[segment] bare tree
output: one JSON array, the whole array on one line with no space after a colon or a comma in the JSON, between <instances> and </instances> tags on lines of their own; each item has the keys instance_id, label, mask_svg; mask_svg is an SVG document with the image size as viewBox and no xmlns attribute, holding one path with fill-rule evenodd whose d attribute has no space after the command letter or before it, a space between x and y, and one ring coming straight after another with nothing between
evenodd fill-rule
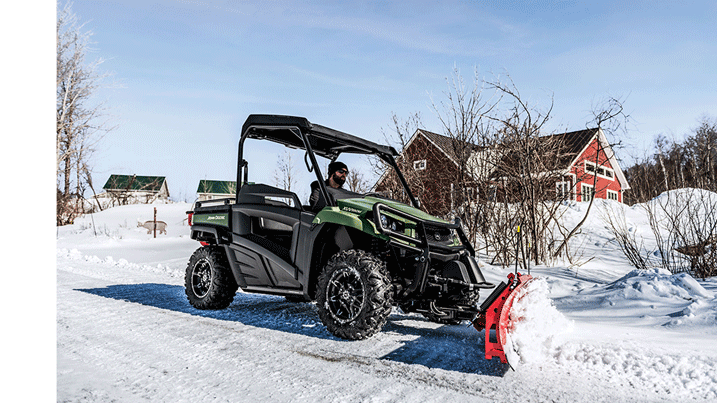
<instances>
[{"instance_id":1,"label":"bare tree","mask_svg":"<svg viewBox=\"0 0 717 403\"><path fill-rule=\"evenodd\" d=\"M428 185L422 172L413 168L412 161L427 159L426 150L421 150L419 155L410 155L406 154L407 147L411 138L422 126L421 118L419 113L411 114L406 120L402 120L394 113L392 117L392 127L388 130L381 128L382 134L386 142L402 152L396 160L398 166L405 178L413 194L420 200L425 193ZM369 157L368 161L374 176L380 178L378 181L382 186L379 191L387 196L405 203L410 203L408 196L404 193L402 184L389 165L379 158Z\"/></svg>"},{"instance_id":2,"label":"bare tree","mask_svg":"<svg viewBox=\"0 0 717 403\"><path fill-rule=\"evenodd\" d=\"M623 104L621 100L610 96L609 98L593 109L593 120L589 125L610 134L615 133L622 129L630 117L624 113ZM611 144L610 147L606 147L598 140L597 147L593 163L595 164L595 172L592 173L593 181L592 187L593 193L590 198L588 206L583 217L564 238L564 240L556 250L554 256L559 255L567 246L572 237L576 234L585 222L589 214L594 203L598 175L597 172L600 166L606 164L612 155L607 155L608 150L613 150L618 144Z\"/></svg>"},{"instance_id":3,"label":"bare tree","mask_svg":"<svg viewBox=\"0 0 717 403\"><path fill-rule=\"evenodd\" d=\"M454 68L452 76L447 79L448 89L440 102L432 101L432 107L441 123L442 137L431 136L433 142L437 141L453 163L438 167L428 175L415 169L408 163L422 160L419 155L406 156L406 140L411 132L404 128L409 126L394 116L394 125L404 151L402 168L406 173L412 188L443 197L448 194L441 208L436 208L434 200L432 213L448 219L459 217L467 231L480 249L493 256L493 263L509 264L517 259L523 262L549 263L556 257L551 253L558 240L563 243L558 247L568 256L574 256L568 249L569 238L579 231L579 226L571 230L562 226L560 219L565 210L562 203L576 193L574 189L559 192L556 186L574 173L565 172L565 167L577 156L569 145L566 135L545 132L543 128L550 117L553 105L552 96L547 108L541 109L529 104L521 95L509 76L505 82L500 80L486 81L474 75L472 83L466 83L458 70ZM596 122L609 122L622 113L621 104L611 105L619 107L615 112L611 108L596 109ZM595 163L596 171L606 163L605 149L598 149ZM414 153L421 152L420 147L414 147ZM582 178L570 182L575 186ZM556 239L556 234L562 234L561 239Z\"/></svg>"},{"instance_id":4,"label":"bare tree","mask_svg":"<svg viewBox=\"0 0 717 403\"><path fill-rule=\"evenodd\" d=\"M448 89L441 102L432 101L432 106L442 126L443 148L453 163L438 168L425 178L410 166L404 166L406 171L414 175L418 185L434 194L449 194L440 213L445 218L460 217L465 229L477 243L483 242L485 251L493 255L495 260L505 264L516 259L519 241L516 229L520 224L525 241L520 244L526 248L519 254L540 261L546 260L546 239L550 224L556 220L558 205L555 201L555 177L559 136L540 140L541 128L549 116L553 106L543 113L525 103L513 83L487 82L474 75L472 83L466 83L458 70L454 68L452 76L447 79ZM407 163L420 158L402 156ZM396 124L400 134L402 125Z\"/></svg>"},{"instance_id":5,"label":"bare tree","mask_svg":"<svg viewBox=\"0 0 717 403\"><path fill-rule=\"evenodd\" d=\"M479 217L475 212L474 208L479 199L478 182L486 178L481 174L491 170L489 158L480 158L476 161L475 156L477 152L489 149L496 144L496 138L491 121L487 118L499 104L501 93L485 94L485 84L475 70L471 84L466 83L458 69L454 68L451 77L446 79L448 89L444 94L446 100L437 102L432 100L432 108L441 123L443 134L450 139L449 152L455 165L451 170L445 170L446 181L452 185L450 203L450 215L460 217L467 231L473 235L477 232Z\"/></svg>"},{"instance_id":6,"label":"bare tree","mask_svg":"<svg viewBox=\"0 0 717 403\"><path fill-rule=\"evenodd\" d=\"M694 189L684 189L667 192L643 205L647 211L652 231L655 238L660 258L660 266L674 273L689 271L697 277L705 278L717 275L717 217L717 194L709 191Z\"/></svg>"},{"instance_id":7,"label":"bare tree","mask_svg":"<svg viewBox=\"0 0 717 403\"><path fill-rule=\"evenodd\" d=\"M626 170L626 176L631 184L631 190L625 201L630 204L647 202L666 191L688 187L717 191L717 119L704 116L699 121L699 125L681 141L670 139L663 135L658 136L655 141L653 154L644 158Z\"/></svg>"},{"instance_id":8,"label":"bare tree","mask_svg":"<svg viewBox=\"0 0 717 403\"><path fill-rule=\"evenodd\" d=\"M693 176L695 179L696 187L713 191L717 190L717 120L705 116L701 118L700 125L693 131L693 135L688 138L687 153L692 156L693 164Z\"/></svg>"},{"instance_id":9,"label":"bare tree","mask_svg":"<svg viewBox=\"0 0 717 403\"><path fill-rule=\"evenodd\" d=\"M499 184L503 202L500 208L485 209L483 214L504 216L510 220L502 222L497 229L492 218L486 232L497 232L503 239L496 239L496 235L491 235L500 246L500 260L504 262L513 259L531 260L537 263L547 263L551 258L549 251L555 228L560 226L561 202L570 195L556 192L556 183L564 180L564 160L562 156L566 136L544 133L543 127L550 117L553 101L551 96L548 109L542 110L529 104L521 95L509 76L506 82L495 80L489 85L501 94L502 104L490 118L498 125L496 138L500 140L499 146L502 150L502 156L489 180L489 186ZM522 240L516 239L518 232L514 229L519 226Z\"/></svg>"},{"instance_id":10,"label":"bare tree","mask_svg":"<svg viewBox=\"0 0 717 403\"><path fill-rule=\"evenodd\" d=\"M624 204L618 205L605 205L605 207L601 212L601 218L606 224L609 231L614 237L614 241L618 246L632 266L638 269L648 269L654 267L651 257L652 253L646 249L644 239L639 239L635 231L629 227L625 217ZM653 222L652 215L650 221L652 225Z\"/></svg>"},{"instance_id":11,"label":"bare tree","mask_svg":"<svg viewBox=\"0 0 717 403\"><path fill-rule=\"evenodd\" d=\"M366 193L370 188L369 182L365 178L363 172L352 169L346 178L346 182L349 190L358 193Z\"/></svg>"},{"instance_id":12,"label":"bare tree","mask_svg":"<svg viewBox=\"0 0 717 403\"><path fill-rule=\"evenodd\" d=\"M275 184L276 186L288 191L292 191L292 186L295 190L298 181L296 168L293 163L291 154L286 150L284 150L282 156L278 158L277 167L274 171L273 175Z\"/></svg>"},{"instance_id":13,"label":"bare tree","mask_svg":"<svg viewBox=\"0 0 717 403\"><path fill-rule=\"evenodd\" d=\"M103 103L92 103L95 94L106 75L98 72L98 68L102 61L86 62L86 56L89 50L91 32L84 31L76 16L71 9L72 4L68 1L58 12L56 32L57 38L56 117L57 219L57 225L72 223L76 215L84 212L84 192L91 175L91 171L89 162L97 143L105 133L112 129L103 118L105 110Z\"/></svg>"}]
</instances>

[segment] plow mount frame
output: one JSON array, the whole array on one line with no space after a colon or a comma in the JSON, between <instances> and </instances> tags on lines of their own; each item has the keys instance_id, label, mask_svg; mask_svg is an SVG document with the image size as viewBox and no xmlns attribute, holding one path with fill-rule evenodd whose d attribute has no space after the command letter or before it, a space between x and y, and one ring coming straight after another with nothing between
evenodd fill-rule
<instances>
[{"instance_id":1,"label":"plow mount frame","mask_svg":"<svg viewBox=\"0 0 717 403\"><path fill-rule=\"evenodd\" d=\"M508 283L504 282L500 283L493 292L480 306L480 312L476 318L472 322L475 329L479 332L485 328L485 359L490 360L494 357L499 357L501 363L509 363L505 351L505 344L508 339L508 331L513 329L510 314L511 309L516 296L515 290L523 286L534 278L529 275L524 275L520 273L510 273L508 276ZM491 330L495 330L495 337L491 338Z\"/></svg>"}]
</instances>

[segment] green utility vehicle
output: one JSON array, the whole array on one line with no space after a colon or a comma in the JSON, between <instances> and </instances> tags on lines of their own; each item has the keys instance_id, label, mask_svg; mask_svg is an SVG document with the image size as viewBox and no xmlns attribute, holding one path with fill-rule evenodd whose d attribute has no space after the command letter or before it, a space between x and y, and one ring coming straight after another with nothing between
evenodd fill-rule
<instances>
[{"instance_id":1,"label":"green utility vehicle","mask_svg":"<svg viewBox=\"0 0 717 403\"><path fill-rule=\"evenodd\" d=\"M406 312L416 312L440 323L457 323L463 320L473 321L486 307L478 308L479 290L495 287L486 281L474 257L475 251L464 232L458 219L449 222L422 212L395 160L399 153L393 148L312 123L301 117L269 115L250 115L244 123L238 149L237 191L236 198L197 202L190 213L191 237L203 244L190 258L185 277L186 294L191 305L200 309L224 309L232 302L238 287L247 292L279 295L293 301L315 301L321 321L332 334L345 339L364 339L379 331L395 306ZM297 194L264 184L250 182L250 167L243 157L251 151L244 148L246 139L262 139L305 151L304 160L307 169L315 174L324 206L319 212L302 204ZM377 156L393 169L412 205L406 205L375 193L364 195L330 187L325 184L317 156L333 161L345 153Z\"/></svg>"}]
</instances>

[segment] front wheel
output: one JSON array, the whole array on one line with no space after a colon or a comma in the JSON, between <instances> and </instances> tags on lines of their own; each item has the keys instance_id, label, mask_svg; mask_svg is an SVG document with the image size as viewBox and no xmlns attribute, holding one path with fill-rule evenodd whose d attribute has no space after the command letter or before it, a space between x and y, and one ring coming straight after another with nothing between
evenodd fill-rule
<instances>
[{"instance_id":1,"label":"front wheel","mask_svg":"<svg viewBox=\"0 0 717 403\"><path fill-rule=\"evenodd\" d=\"M237 291L238 287L229 268L227 259L222 249L212 246L205 246L196 250L189 260L185 275L185 292L191 305L198 309L224 309L230 305Z\"/></svg>"},{"instance_id":2,"label":"front wheel","mask_svg":"<svg viewBox=\"0 0 717 403\"><path fill-rule=\"evenodd\" d=\"M344 339L357 340L368 338L380 330L391 313L393 300L391 279L384 262L367 252L360 250L346 250L338 253L332 257L318 278L317 297L317 307L320 318L329 331L336 336Z\"/></svg>"}]
</instances>

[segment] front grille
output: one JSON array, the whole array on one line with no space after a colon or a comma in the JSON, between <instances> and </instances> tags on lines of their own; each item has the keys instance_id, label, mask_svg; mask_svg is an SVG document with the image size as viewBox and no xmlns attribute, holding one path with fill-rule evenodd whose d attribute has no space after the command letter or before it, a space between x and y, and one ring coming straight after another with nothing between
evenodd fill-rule
<instances>
[{"instance_id":1,"label":"front grille","mask_svg":"<svg viewBox=\"0 0 717 403\"><path fill-rule=\"evenodd\" d=\"M426 226L426 232L427 238L429 243L444 243L453 242L452 231L448 228L432 227Z\"/></svg>"}]
</instances>

